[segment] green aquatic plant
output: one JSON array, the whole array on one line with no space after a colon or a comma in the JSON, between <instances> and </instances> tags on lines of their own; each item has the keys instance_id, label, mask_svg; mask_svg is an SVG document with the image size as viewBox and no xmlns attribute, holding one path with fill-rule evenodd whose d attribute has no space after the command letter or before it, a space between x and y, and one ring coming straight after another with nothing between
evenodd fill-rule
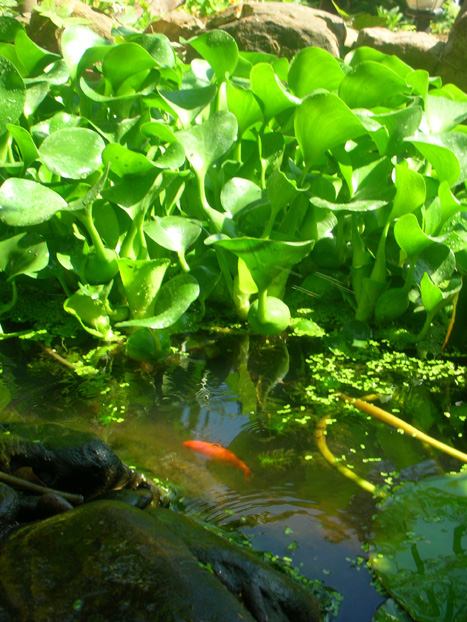
<instances>
[{"instance_id":1,"label":"green aquatic plant","mask_svg":"<svg viewBox=\"0 0 467 622\"><path fill-rule=\"evenodd\" d=\"M451 313L466 273L467 233L465 211L467 94L378 51L360 47L339 61L320 48L305 48L290 61L240 52L234 39L222 31L209 31L188 42L201 58L184 65L164 35L121 31L113 44L81 25L67 26L61 40L62 55L53 54L35 44L18 21L6 15L0 18L0 173L0 274L10 292L2 295L2 320L11 318L18 298L43 286L66 293L64 308L93 338L125 343L129 355L139 360L161 360L170 352L170 335L223 305L260 335L273 336L297 324L285 299L292 270L305 278L311 267L339 272L346 284L341 295L360 321L379 325L412 322L416 325L414 340L425 338L436 315ZM424 324L410 313L425 310ZM308 332L316 329L302 322Z\"/></svg>"},{"instance_id":2,"label":"green aquatic plant","mask_svg":"<svg viewBox=\"0 0 467 622\"><path fill-rule=\"evenodd\" d=\"M281 448L259 453L257 456L261 468L270 470L283 471L291 467L297 459L296 451L290 448L288 449Z\"/></svg>"}]
</instances>

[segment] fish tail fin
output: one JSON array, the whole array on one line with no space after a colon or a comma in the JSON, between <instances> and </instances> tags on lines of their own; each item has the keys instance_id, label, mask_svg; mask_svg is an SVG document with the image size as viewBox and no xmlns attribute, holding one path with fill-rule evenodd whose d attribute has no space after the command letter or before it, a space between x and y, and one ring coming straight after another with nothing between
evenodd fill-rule
<instances>
[{"instance_id":1,"label":"fish tail fin","mask_svg":"<svg viewBox=\"0 0 467 622\"><path fill-rule=\"evenodd\" d=\"M252 471L247 467L248 468L244 469L245 477L245 481L249 483L251 481Z\"/></svg>"}]
</instances>

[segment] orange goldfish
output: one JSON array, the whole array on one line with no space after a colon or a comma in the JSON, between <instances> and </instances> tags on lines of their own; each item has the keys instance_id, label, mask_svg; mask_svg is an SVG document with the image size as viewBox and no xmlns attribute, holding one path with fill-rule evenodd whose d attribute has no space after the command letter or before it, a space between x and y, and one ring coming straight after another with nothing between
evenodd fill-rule
<instances>
[{"instance_id":1,"label":"orange goldfish","mask_svg":"<svg viewBox=\"0 0 467 622\"><path fill-rule=\"evenodd\" d=\"M195 452L203 455L209 458L235 467L243 470L245 475L245 480L249 482L252 473L248 466L233 453L217 443L212 443L195 440L182 442L184 446Z\"/></svg>"}]
</instances>

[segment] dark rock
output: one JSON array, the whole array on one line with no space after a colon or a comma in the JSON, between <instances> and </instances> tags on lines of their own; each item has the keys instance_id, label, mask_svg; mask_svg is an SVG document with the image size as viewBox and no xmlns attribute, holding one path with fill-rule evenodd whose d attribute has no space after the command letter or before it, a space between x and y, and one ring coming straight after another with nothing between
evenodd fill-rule
<instances>
[{"instance_id":1,"label":"dark rock","mask_svg":"<svg viewBox=\"0 0 467 622\"><path fill-rule=\"evenodd\" d=\"M56 0L57 8L57 15L63 16L64 9L68 13L67 17L72 18L77 18L85 22L86 26L108 41L113 41L112 29L119 25L117 21L109 16L94 10L87 4L78 0L72 0L66 4ZM64 29L59 27L55 24L49 18L34 10L34 2L27 0L28 4L28 10L32 10L29 24L27 28L27 33L32 40L38 45L51 52L58 53L60 49L60 41L61 35Z\"/></svg>"},{"instance_id":2,"label":"dark rock","mask_svg":"<svg viewBox=\"0 0 467 622\"><path fill-rule=\"evenodd\" d=\"M15 520L18 514L20 507L20 503L19 496L15 490L8 485L0 483L0 526L11 525Z\"/></svg>"},{"instance_id":3,"label":"dark rock","mask_svg":"<svg viewBox=\"0 0 467 622\"><path fill-rule=\"evenodd\" d=\"M69 510L73 509L73 505L61 496L54 493L48 493L39 497L37 507L38 517L45 518L69 511Z\"/></svg>"},{"instance_id":4,"label":"dark rock","mask_svg":"<svg viewBox=\"0 0 467 622\"><path fill-rule=\"evenodd\" d=\"M150 490L115 490L100 496L99 499L120 501L137 508L144 509L148 507L153 502L153 496Z\"/></svg>"},{"instance_id":5,"label":"dark rock","mask_svg":"<svg viewBox=\"0 0 467 622\"><path fill-rule=\"evenodd\" d=\"M204 25L198 18L183 11L176 11L168 14L153 22L146 28L145 33L158 33L163 34L168 37L170 41L178 43L181 37L189 39L204 30Z\"/></svg>"},{"instance_id":6,"label":"dark rock","mask_svg":"<svg viewBox=\"0 0 467 622\"><path fill-rule=\"evenodd\" d=\"M133 622L193 622L284 621L303 622L320 619L314 598L298 585L289 586L290 580L239 551L235 551L220 538L209 533L189 520L176 515L170 510L142 511L116 501L97 501L78 507L71 511L20 529L11 536L0 551L0 594L5 608L16 622L69 622L80 621L119 622L129 620ZM213 574L199 563L211 562ZM284 603L290 588L290 607ZM227 546L227 552L215 551L220 546ZM244 587L243 601L236 598ZM234 590L235 595L225 588L222 581ZM228 576L224 579L217 573L225 571ZM190 525L195 531L189 536ZM195 547L193 540L201 540Z\"/></svg>"},{"instance_id":7,"label":"dark rock","mask_svg":"<svg viewBox=\"0 0 467 622\"><path fill-rule=\"evenodd\" d=\"M467 92L467 74L466 70L467 64L467 3L463 3L452 29L445 47L442 59L437 69L437 74L440 75L444 83L452 82L461 89Z\"/></svg>"},{"instance_id":8,"label":"dark rock","mask_svg":"<svg viewBox=\"0 0 467 622\"><path fill-rule=\"evenodd\" d=\"M326 50L336 57L343 55L346 36L346 26L342 19L329 13L293 3L271 2L249 2L233 6L207 22L206 29L212 29L219 28L229 33L236 41L241 51L264 52L286 57L290 59L301 49L311 46L317 46Z\"/></svg>"},{"instance_id":9,"label":"dark rock","mask_svg":"<svg viewBox=\"0 0 467 622\"><path fill-rule=\"evenodd\" d=\"M254 553L243 549L183 515L168 511L155 509L148 512L171 531L179 540L183 541L190 551L202 564L209 565L218 579L232 594L242 594L243 603L256 620L270 622L286 620L308 622L321 619L318 602L311 594L296 583L261 560Z\"/></svg>"},{"instance_id":10,"label":"dark rock","mask_svg":"<svg viewBox=\"0 0 467 622\"><path fill-rule=\"evenodd\" d=\"M118 458L108 445L92 434L66 429L59 425L49 424L34 426L23 424L1 424L0 429L0 470L10 474L23 467L30 467L38 478L48 487L67 492L80 494L89 499L114 489L127 487L135 488L143 482L144 478L126 465Z\"/></svg>"}]
</instances>

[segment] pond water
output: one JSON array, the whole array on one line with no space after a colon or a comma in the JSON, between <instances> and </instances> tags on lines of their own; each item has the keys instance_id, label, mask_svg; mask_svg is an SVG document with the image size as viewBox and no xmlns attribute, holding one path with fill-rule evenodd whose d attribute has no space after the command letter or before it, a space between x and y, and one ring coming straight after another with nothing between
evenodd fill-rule
<instances>
[{"instance_id":1,"label":"pond water","mask_svg":"<svg viewBox=\"0 0 467 622\"><path fill-rule=\"evenodd\" d=\"M379 592L365 563L365 546L377 504L371 495L335 470L320 454L314 436L315 425L325 414L332 418L326 438L330 450L361 476L381 486L392 484L397 478L416 479L446 470L459 470L460 464L402 434L334 401L326 402L336 387L359 396L375 368L368 363L375 355L364 358L317 350L314 340L266 341L243 336L236 339L206 337L185 344L186 355L164 369L138 366L104 359L100 373L93 377L79 377L33 347L24 357L12 344L2 344L0 386L0 418L6 420L53 421L99 434L123 460L164 483L170 481L174 508L231 532L247 536L253 548L283 558L308 579L317 579L343 596L335 622L370 622L385 597ZM415 425L464 451L462 415L455 419L456 408L465 401L465 368L454 365L447 376L432 366L428 372L406 367L407 356L391 360L370 386L385 388L389 402L382 407L402 409ZM244 461L254 474L247 482L242 470L204 458L184 447L182 442L194 439L219 443ZM450 425L441 413L451 411Z\"/></svg>"}]
</instances>

